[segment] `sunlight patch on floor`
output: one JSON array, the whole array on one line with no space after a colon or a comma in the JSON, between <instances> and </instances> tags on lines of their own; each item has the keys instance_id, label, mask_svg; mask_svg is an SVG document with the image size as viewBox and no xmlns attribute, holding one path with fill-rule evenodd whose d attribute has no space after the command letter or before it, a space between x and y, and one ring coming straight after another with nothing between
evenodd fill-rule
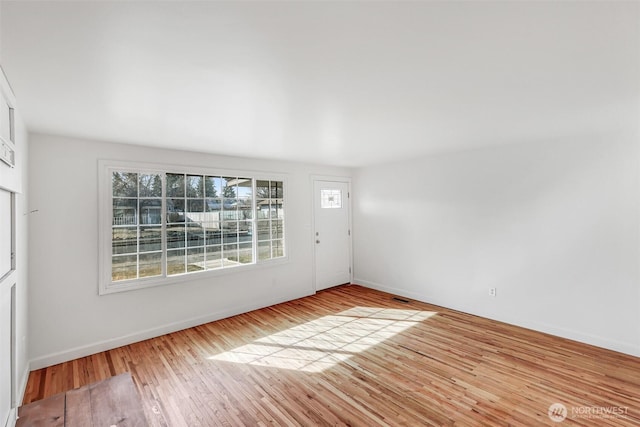
<instances>
[{"instance_id":1,"label":"sunlight patch on floor","mask_svg":"<svg viewBox=\"0 0 640 427\"><path fill-rule=\"evenodd\" d=\"M326 316L256 340L251 343L208 358L210 360L231 362L284 369L289 369L310 372L320 372L348 359L355 354L365 351L378 344L437 314L437 312L369 307L355 307L337 314Z\"/></svg>"}]
</instances>

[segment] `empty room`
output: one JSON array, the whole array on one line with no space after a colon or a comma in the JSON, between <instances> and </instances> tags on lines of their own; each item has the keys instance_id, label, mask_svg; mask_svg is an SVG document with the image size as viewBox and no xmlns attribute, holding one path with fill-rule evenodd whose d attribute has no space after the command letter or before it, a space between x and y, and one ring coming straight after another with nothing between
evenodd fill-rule
<instances>
[{"instance_id":1,"label":"empty room","mask_svg":"<svg viewBox=\"0 0 640 427\"><path fill-rule=\"evenodd\" d=\"M34 1L0 0L0 427L47 426L532 426L537 425L640 426L640 1Z\"/></svg>"}]
</instances>

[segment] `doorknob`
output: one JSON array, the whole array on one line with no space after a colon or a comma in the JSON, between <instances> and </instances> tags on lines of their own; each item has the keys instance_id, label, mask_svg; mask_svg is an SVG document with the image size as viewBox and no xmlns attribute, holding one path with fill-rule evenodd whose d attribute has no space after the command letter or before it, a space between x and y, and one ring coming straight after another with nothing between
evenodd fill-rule
<instances>
[{"instance_id":1,"label":"doorknob","mask_svg":"<svg viewBox=\"0 0 640 427\"><path fill-rule=\"evenodd\" d=\"M316 240L316 243L319 244L320 242L320 240Z\"/></svg>"}]
</instances>

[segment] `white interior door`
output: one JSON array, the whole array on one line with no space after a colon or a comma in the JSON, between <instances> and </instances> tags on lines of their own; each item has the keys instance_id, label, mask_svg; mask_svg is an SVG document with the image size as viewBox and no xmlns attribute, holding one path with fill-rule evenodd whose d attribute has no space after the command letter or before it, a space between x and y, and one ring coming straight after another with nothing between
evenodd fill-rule
<instances>
[{"instance_id":1,"label":"white interior door","mask_svg":"<svg viewBox=\"0 0 640 427\"><path fill-rule=\"evenodd\" d=\"M14 380L12 373L13 367L12 313L13 309L11 288L14 284L15 276L13 269L12 255L13 247L13 206L11 193L0 189L0 426L5 426L11 412L12 404L12 391Z\"/></svg>"},{"instance_id":2,"label":"white interior door","mask_svg":"<svg viewBox=\"0 0 640 427\"><path fill-rule=\"evenodd\" d=\"M12 406L12 349L11 322L12 318L11 314L12 308L11 287L4 284L0 286L0 425L6 425Z\"/></svg>"},{"instance_id":3,"label":"white interior door","mask_svg":"<svg viewBox=\"0 0 640 427\"><path fill-rule=\"evenodd\" d=\"M320 290L346 283L350 283L351 277L351 241L349 223L349 184L344 182L315 180L314 185L314 220L315 256L315 278L316 290Z\"/></svg>"}]
</instances>

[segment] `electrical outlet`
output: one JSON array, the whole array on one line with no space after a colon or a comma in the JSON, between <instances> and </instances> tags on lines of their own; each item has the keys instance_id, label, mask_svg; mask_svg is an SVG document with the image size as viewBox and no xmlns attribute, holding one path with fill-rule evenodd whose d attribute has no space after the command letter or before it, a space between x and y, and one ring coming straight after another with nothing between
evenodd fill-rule
<instances>
[{"instance_id":1,"label":"electrical outlet","mask_svg":"<svg viewBox=\"0 0 640 427\"><path fill-rule=\"evenodd\" d=\"M490 288L489 293L490 296L495 297L497 296L497 288L493 287L494 288Z\"/></svg>"}]
</instances>

